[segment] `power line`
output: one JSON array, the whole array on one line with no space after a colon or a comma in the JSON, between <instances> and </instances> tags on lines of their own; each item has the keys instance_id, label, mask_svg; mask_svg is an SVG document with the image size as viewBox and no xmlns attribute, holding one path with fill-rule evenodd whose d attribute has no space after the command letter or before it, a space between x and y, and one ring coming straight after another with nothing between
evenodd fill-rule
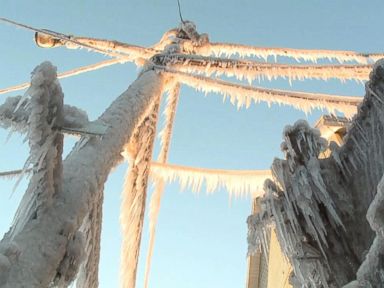
<instances>
[{"instance_id":1,"label":"power line","mask_svg":"<svg viewBox=\"0 0 384 288\"><path fill-rule=\"evenodd\" d=\"M184 21L182 17L181 8L180 2L181 1L177 0L178 6L179 16L182 23L184 23Z\"/></svg>"}]
</instances>

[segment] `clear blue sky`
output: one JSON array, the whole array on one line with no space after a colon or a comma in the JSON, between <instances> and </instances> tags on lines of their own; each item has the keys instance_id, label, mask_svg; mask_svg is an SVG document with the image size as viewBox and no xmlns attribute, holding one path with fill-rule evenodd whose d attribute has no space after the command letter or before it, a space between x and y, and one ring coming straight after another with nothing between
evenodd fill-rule
<instances>
[{"instance_id":1,"label":"clear blue sky","mask_svg":"<svg viewBox=\"0 0 384 288\"><path fill-rule=\"evenodd\" d=\"M209 33L211 41L230 42L254 45L300 48L354 50L364 52L384 52L384 41L382 27L384 4L382 0L361 1L353 0L297 0L293 1L279 0L262 1L252 0L223 1L181 0L184 19L195 21L200 32ZM216 287L225 288L244 287L246 271L246 218L250 212L250 199L235 200L230 204L224 190L212 195L194 195L189 191L180 193L177 186L169 186L166 191L161 209L150 282L150 286L156 288L209 288ZM283 106L252 105L249 109L239 111L216 95L205 96L183 87L169 159L171 163L214 168L243 169L268 169L274 157L282 157L279 149L283 127L303 118L313 123L322 113L318 110L307 116L302 112ZM151 45L158 41L164 32L179 24L176 0L118 1L63 1L41 0L37 1L1 0L0 15L38 27L70 34L107 38L140 45ZM96 62L105 57L83 50L43 49L34 46L31 32L0 24L0 88L26 81L34 67L44 60L50 60L61 71ZM135 78L138 71L133 64L124 64L62 80L66 103L78 106L88 111L90 118L95 119ZM101 248L100 288L118 287L120 232L118 224L121 188L126 165L122 165L111 174L105 188L104 217ZM316 81L296 82L290 87L287 81L261 82L260 86L348 95L364 95L364 86L351 82L343 84L337 81ZM28 147L16 133L5 143L8 132L0 129L0 170L19 169L28 156ZM0 180L0 234L6 231L26 184L22 183L10 198L14 181ZM137 287L141 288L143 284L144 256L139 264ZM145 257L148 231L145 226L142 250ZM75 141L66 137L66 152Z\"/></svg>"}]
</instances>

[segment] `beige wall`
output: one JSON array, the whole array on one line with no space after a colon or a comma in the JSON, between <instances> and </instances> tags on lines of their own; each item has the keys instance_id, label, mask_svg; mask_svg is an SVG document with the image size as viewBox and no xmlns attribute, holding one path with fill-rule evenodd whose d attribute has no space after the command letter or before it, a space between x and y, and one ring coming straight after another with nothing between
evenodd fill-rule
<instances>
[{"instance_id":1,"label":"beige wall","mask_svg":"<svg viewBox=\"0 0 384 288\"><path fill-rule=\"evenodd\" d=\"M279 243L277 239L275 231L271 232L270 248L269 252L268 275L268 288L286 288L293 287L289 283L289 276L291 272L291 268L287 260L282 253Z\"/></svg>"}]
</instances>

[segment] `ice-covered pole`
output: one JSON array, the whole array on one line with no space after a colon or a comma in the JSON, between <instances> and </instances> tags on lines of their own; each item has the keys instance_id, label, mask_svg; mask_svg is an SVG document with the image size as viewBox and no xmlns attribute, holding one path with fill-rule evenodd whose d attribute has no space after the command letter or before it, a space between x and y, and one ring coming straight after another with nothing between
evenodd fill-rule
<instances>
[{"instance_id":1,"label":"ice-covered pole","mask_svg":"<svg viewBox=\"0 0 384 288\"><path fill-rule=\"evenodd\" d=\"M122 160L121 153L125 144L129 142L135 128L155 98L161 93L166 78L150 69L146 69L122 95L118 97L100 117L98 121L110 126L102 138L94 137L82 138L66 159L63 166L63 188L52 196L52 206L46 206L38 213L33 209L26 215L21 220L26 222L24 227L10 238L8 233L0 243L1 260L11 265L0 265L0 287L9 288L22 287L26 285L30 287L48 287L56 278L61 276L63 266L68 262L68 258L79 253L70 253L78 250L81 236L77 234L80 227L93 206L95 201L100 198L103 186L111 169Z\"/></svg>"}]
</instances>

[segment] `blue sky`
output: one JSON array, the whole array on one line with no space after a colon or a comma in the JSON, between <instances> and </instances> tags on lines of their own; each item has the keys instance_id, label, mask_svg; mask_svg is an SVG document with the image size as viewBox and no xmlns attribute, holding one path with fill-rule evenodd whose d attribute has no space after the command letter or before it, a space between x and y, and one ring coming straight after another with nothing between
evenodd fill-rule
<instances>
[{"instance_id":1,"label":"blue sky","mask_svg":"<svg viewBox=\"0 0 384 288\"><path fill-rule=\"evenodd\" d=\"M240 43L249 45L317 49L354 50L364 52L383 52L382 17L384 2L379 0L363 1L351 0L330 1L298 0L292 1L274 0L270 1L242 0L235 1L181 0L183 16L197 24L198 30L209 34L211 41ZM175 184L166 189L161 208L150 282L150 287L161 288L183 287L204 288L219 287L223 288L244 287L246 271L246 218L250 212L250 199L233 200L230 204L224 190L212 195L195 195L188 191L180 192ZM171 163L212 168L237 169L268 169L274 157L282 157L279 149L283 127L300 119L307 119L312 125L323 112L317 111L309 115L285 106L252 105L248 110L236 108L216 95L205 96L183 86L177 113L169 159ZM145 46L155 44L165 32L179 24L176 0L122 1L56 1L48 0L40 1L0 0L0 15L34 26L70 34L112 39ZM27 81L33 68L44 60L49 60L62 71L99 61L106 58L83 50L66 50L62 48L47 50L35 47L31 32L0 24L0 88ZM124 64L66 79L61 80L66 103L88 110L89 118L94 119L136 78L138 70L133 64ZM101 248L100 288L118 287L119 247L121 238L118 223L121 188L126 165L121 165L110 176L105 188L104 217ZM287 81L279 81L255 83L260 86L345 95L364 95L364 86L353 82L341 83L335 80L326 82L317 81L295 82L290 87ZM28 156L28 148L21 137L15 134L6 142L8 132L0 129L0 170L19 169ZM11 197L14 181L0 180L0 235L7 230L18 202L26 186L23 181ZM144 257L140 259L137 287L141 288L143 284ZM145 227L142 245L142 257L146 253L148 231ZM66 152L73 146L74 139L66 138ZM0 95L2 103L7 95Z\"/></svg>"}]
</instances>

